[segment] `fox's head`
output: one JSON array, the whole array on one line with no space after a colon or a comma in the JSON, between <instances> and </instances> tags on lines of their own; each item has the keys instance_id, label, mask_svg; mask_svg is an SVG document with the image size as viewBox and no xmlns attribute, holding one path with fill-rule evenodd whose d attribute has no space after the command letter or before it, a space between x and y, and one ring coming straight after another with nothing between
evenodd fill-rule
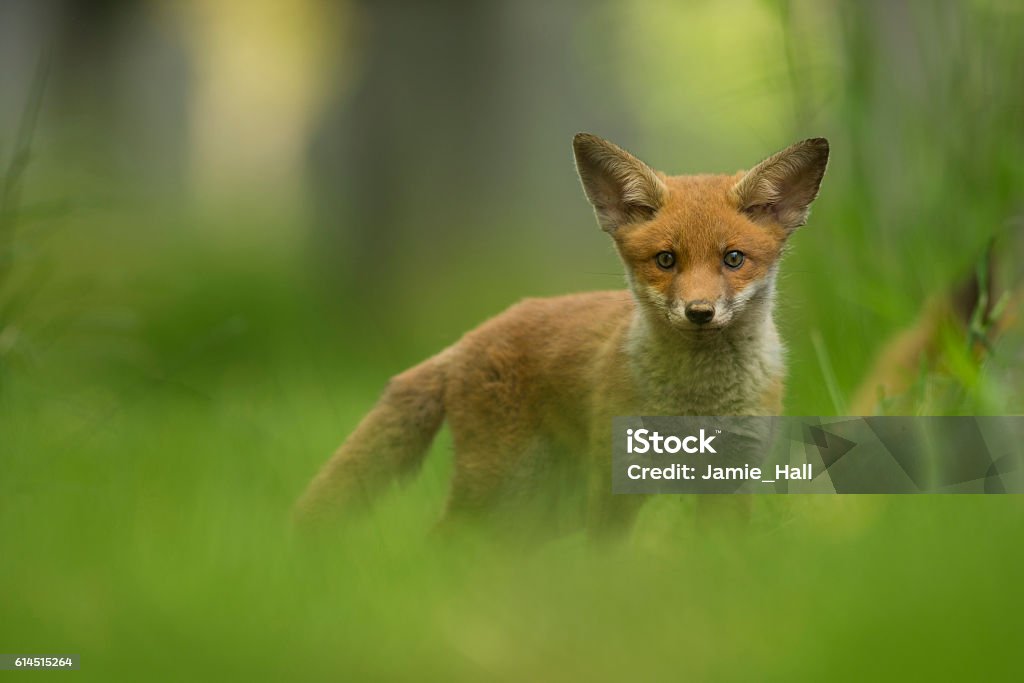
<instances>
[{"instance_id":1,"label":"fox's head","mask_svg":"<svg viewBox=\"0 0 1024 683\"><path fill-rule=\"evenodd\" d=\"M602 228L610 234L625 265L629 284L637 300L649 315L681 331L695 333L722 330L746 318L744 314L770 306L777 265L789 235L806 220L827 165L829 145L823 137L801 141L765 159L751 170L730 175L669 176L655 171L620 147L591 134L579 133L573 140L577 169L585 191Z\"/></svg>"}]
</instances>

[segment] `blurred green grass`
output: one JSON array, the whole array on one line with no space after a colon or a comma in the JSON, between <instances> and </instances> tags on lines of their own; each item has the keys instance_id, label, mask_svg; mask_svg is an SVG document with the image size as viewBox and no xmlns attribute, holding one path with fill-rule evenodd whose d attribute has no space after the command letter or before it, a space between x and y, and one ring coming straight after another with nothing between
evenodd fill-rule
<instances>
[{"instance_id":1,"label":"blurred green grass","mask_svg":"<svg viewBox=\"0 0 1024 683\"><path fill-rule=\"evenodd\" d=\"M383 500L371 517L318 548L297 546L287 527L288 510L308 478L371 404L387 376L435 349L437 339L409 338L400 350L359 333L360 317L354 304L339 322L291 257L278 250L234 264L226 254L202 253L199 244L170 240L157 250L161 263L181 262L182 268L146 269L144 254L110 253L110 262L140 265L134 285L81 292L73 313L68 311L69 285L53 280L23 324L23 342L5 357L0 409L4 469L0 485L0 590L4 595L0 639L8 651L80 651L85 676L101 680L253 677L262 679L415 678L443 680L658 677L681 675L695 679L905 677L1010 674L1019 600L1015 568L1023 558L1016 537L1024 512L1018 497L797 498L759 501L753 528L737 533L696 533L689 500L666 496L647 507L629 546L597 552L574 535L522 555L472 535L440 544L428 534L446 493L450 446L443 434L418 480ZM472 309L455 313L436 334L453 338L472 323ZM798 365L791 392L819 379L812 365ZM839 347L830 347L834 362L849 362Z\"/></svg>"}]
</instances>

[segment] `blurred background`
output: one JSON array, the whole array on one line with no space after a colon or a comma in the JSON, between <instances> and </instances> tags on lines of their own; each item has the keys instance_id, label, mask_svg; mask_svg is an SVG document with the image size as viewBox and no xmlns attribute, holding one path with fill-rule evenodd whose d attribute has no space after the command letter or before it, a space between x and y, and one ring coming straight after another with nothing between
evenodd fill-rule
<instances>
[{"instance_id":1,"label":"blurred background","mask_svg":"<svg viewBox=\"0 0 1024 683\"><path fill-rule=\"evenodd\" d=\"M574 536L522 558L473 537L441 548L426 539L446 493L450 449L444 432L418 481L385 499L370 519L314 553L296 551L287 533L287 510L307 480L375 400L387 379L523 297L624 286L620 264L582 196L573 168L570 139L580 129L608 137L666 173L734 172L801 138L827 136L833 156L810 222L793 238L780 285L778 321L790 351L787 414L845 414L866 390L871 410L912 414L1016 414L1024 404L1024 346L1017 326L995 333L1021 301L1005 294L1019 283L1024 199L1024 6L1010 0L929 2L574 0L559 1L355 0L2 1L0 14L0 652L83 653L83 675L99 680L247 675L264 678L599 679L632 676L861 678L873 674L1001 673L1021 604L1014 577L1023 509L1014 497L759 500L750 531L697 534L690 499L664 497L648 506L629 545L595 556ZM929 330L897 395L873 396L872 359L915 321Z\"/></svg>"}]
</instances>

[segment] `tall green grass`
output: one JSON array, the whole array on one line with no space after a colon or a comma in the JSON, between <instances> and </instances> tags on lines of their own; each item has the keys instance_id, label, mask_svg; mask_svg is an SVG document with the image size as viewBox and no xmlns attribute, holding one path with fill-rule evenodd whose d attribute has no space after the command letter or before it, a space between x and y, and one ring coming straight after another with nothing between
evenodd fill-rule
<instances>
[{"instance_id":1,"label":"tall green grass","mask_svg":"<svg viewBox=\"0 0 1024 683\"><path fill-rule=\"evenodd\" d=\"M1016 497L796 498L758 501L751 529L698 533L692 526L692 500L665 496L646 508L628 545L598 551L573 535L522 554L473 535L438 542L428 534L446 493L450 446L443 433L419 479L382 500L370 517L314 548L295 543L287 528L288 509L312 472L372 403L385 376L406 361L393 358L359 369L352 357L373 358L369 344L338 354L347 331L293 309L311 295L287 268L246 273L211 257L208 266L192 267L187 286L155 273L122 303L135 313L131 325L109 318L28 337L37 346L20 367L8 370L0 404L3 463L0 493L1 585L4 596L0 640L8 652L65 651L83 654L83 675L96 680L254 677L259 679L420 678L441 680L663 677L704 679L828 677L855 680L867 675L944 676L953 671L1009 675L1018 592L1013 587L1022 552L1014 542L1024 511ZM409 358L430 352L425 346L408 350Z\"/></svg>"}]
</instances>

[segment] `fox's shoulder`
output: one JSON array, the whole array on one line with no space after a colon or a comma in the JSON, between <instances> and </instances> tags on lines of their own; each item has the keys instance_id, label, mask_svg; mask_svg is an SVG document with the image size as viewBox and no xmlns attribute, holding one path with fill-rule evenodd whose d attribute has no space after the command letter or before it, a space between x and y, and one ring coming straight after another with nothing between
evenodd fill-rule
<instances>
[{"instance_id":1,"label":"fox's shoulder","mask_svg":"<svg viewBox=\"0 0 1024 683\"><path fill-rule=\"evenodd\" d=\"M490 321L499 324L529 323L533 322L580 328L588 328L622 320L627 320L633 311L634 303L632 295L626 290L619 291L599 291L579 293L550 297L526 298L513 305Z\"/></svg>"},{"instance_id":2,"label":"fox's shoulder","mask_svg":"<svg viewBox=\"0 0 1024 683\"><path fill-rule=\"evenodd\" d=\"M627 290L586 292L552 297L523 299L468 333L465 339L478 341L484 339L519 345L547 345L563 343L591 345L597 338L607 337L618 329L628 325L635 305L632 296Z\"/></svg>"},{"instance_id":3,"label":"fox's shoulder","mask_svg":"<svg viewBox=\"0 0 1024 683\"><path fill-rule=\"evenodd\" d=\"M634 303L632 295L627 290L606 290L570 294L558 296L525 298L507 309L506 313L531 314L559 314L579 312L619 314L632 312Z\"/></svg>"}]
</instances>

